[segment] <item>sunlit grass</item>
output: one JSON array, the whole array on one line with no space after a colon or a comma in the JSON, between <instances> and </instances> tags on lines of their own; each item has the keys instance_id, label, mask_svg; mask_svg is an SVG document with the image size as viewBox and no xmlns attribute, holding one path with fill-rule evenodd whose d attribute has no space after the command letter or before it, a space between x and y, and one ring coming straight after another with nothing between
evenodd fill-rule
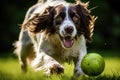
<instances>
[{"instance_id":1,"label":"sunlit grass","mask_svg":"<svg viewBox=\"0 0 120 80\"><path fill-rule=\"evenodd\" d=\"M28 72L26 74L21 72L20 66L18 60L11 57L12 58L0 58L0 80L70 80L72 77L73 73L73 69L74 65L72 64L68 65L67 63L64 64L65 70L64 74L60 75L56 75L56 74L51 77L48 77L42 74L42 72L35 72L30 69L32 68L29 68ZM89 77L85 77L86 79L84 80L104 80L102 79L107 80L115 80L113 79L119 80L120 78L120 58L118 57L104 57L105 61L105 67L104 71L100 76L96 77L92 77L92 79ZM78 80L80 79L80 80L83 80L81 79L79 78L79 79L76 79Z\"/></svg>"},{"instance_id":2,"label":"sunlit grass","mask_svg":"<svg viewBox=\"0 0 120 80\"><path fill-rule=\"evenodd\" d=\"M120 76L120 58L116 57L111 58L113 57L108 57L106 58L105 59L105 63L106 63L104 72L103 73L104 75L115 76Z\"/></svg>"}]
</instances>

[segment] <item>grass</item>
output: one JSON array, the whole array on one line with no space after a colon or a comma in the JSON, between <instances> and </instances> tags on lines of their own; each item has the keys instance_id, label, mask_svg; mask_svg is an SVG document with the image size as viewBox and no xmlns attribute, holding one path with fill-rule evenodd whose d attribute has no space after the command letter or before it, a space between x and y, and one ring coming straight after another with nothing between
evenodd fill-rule
<instances>
[{"instance_id":1,"label":"grass","mask_svg":"<svg viewBox=\"0 0 120 80\"><path fill-rule=\"evenodd\" d=\"M41 73L43 72L36 72L32 71L32 70L30 67L27 73L23 73L21 72L19 63L17 59L12 57L8 57L4 56L0 57L0 80L120 80L120 57L118 56L106 56L105 54L105 56L102 54L105 60L105 69L102 74L96 77L83 76L76 79L72 77L73 71L73 69L74 65L72 64L68 65L67 63L64 64L65 70L64 74L60 75L55 74L49 77L48 77L43 74Z\"/></svg>"}]
</instances>

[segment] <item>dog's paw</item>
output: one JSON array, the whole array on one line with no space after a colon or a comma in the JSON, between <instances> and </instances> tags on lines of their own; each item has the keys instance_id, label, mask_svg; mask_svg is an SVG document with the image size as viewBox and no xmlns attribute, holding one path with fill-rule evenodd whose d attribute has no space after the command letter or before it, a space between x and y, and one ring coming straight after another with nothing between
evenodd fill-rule
<instances>
[{"instance_id":1,"label":"dog's paw","mask_svg":"<svg viewBox=\"0 0 120 80\"><path fill-rule=\"evenodd\" d=\"M64 68L59 64L52 64L52 66L50 68L50 72L51 74L55 73L60 74L64 72Z\"/></svg>"},{"instance_id":2,"label":"dog's paw","mask_svg":"<svg viewBox=\"0 0 120 80\"><path fill-rule=\"evenodd\" d=\"M61 64L56 63L52 63L50 67L49 65L49 68L47 72L47 74L53 74L54 73L59 74L64 73L64 69L63 66L59 65Z\"/></svg>"}]
</instances>

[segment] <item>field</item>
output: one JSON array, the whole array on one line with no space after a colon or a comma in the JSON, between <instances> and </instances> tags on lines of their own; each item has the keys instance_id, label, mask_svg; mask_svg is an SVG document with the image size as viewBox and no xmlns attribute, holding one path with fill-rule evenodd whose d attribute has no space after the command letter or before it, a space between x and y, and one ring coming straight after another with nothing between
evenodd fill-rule
<instances>
[{"instance_id":1,"label":"field","mask_svg":"<svg viewBox=\"0 0 120 80\"><path fill-rule=\"evenodd\" d=\"M100 54L104 57L105 61L105 68L104 72L100 75L96 77L83 76L76 79L72 77L73 71L73 66L74 68L73 64L68 65L67 63L64 64L65 70L64 74L58 75L56 74L50 77L43 75L42 72L36 72L32 71L32 70L29 66L29 69L27 73L23 73L21 72L19 63L15 56L14 56L10 54L10 56L6 55L8 56L4 55L0 56L0 80L120 80L120 56L118 54L114 54L112 51L112 53L107 51L108 52L103 52L103 54ZM104 53L107 53L105 56Z\"/></svg>"}]
</instances>

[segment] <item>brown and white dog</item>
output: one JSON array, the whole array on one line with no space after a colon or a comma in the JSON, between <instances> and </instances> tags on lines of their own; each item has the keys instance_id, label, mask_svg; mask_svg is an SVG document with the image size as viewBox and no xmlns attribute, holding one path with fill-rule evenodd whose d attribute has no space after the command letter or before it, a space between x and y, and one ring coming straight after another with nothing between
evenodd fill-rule
<instances>
[{"instance_id":1,"label":"brown and white dog","mask_svg":"<svg viewBox=\"0 0 120 80\"><path fill-rule=\"evenodd\" d=\"M15 52L18 56L21 66L22 70L25 71L27 70L27 66L28 62L30 63L33 68L33 69L37 71L41 70L45 71L46 74L51 74L55 72L58 73L62 73L64 72L64 68L60 63L69 62L73 61L75 66L74 71L74 76L78 76L82 74L84 74L81 69L81 62L82 58L86 55L87 52L86 47L86 42L89 42L91 39L93 32L95 19L97 19L95 17L90 15L90 10L87 9L88 3L83 3L80 1L76 1L76 3L69 3L63 0L48 0L46 1L40 2L40 1L28 10L24 21L22 25L21 31L19 36L19 40L15 43L15 48L16 46Z\"/></svg>"}]
</instances>

